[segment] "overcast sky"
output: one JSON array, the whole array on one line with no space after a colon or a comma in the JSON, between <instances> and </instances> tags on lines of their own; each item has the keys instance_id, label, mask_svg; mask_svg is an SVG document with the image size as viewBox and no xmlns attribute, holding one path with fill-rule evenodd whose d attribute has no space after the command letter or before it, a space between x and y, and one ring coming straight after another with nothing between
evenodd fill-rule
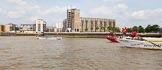
<instances>
[{"instance_id":1,"label":"overcast sky","mask_svg":"<svg viewBox=\"0 0 162 70\"><path fill-rule=\"evenodd\" d=\"M156 24L160 25L161 28L162 26L162 0L0 0L0 24L12 23L19 24L33 24L35 19L44 19L47 23L47 25L55 25L55 23L61 23L64 18L65 20L66 16L66 12L67 8L71 5L73 8L77 8L80 9L81 13L81 17L87 17L108 18L115 19L116 21L116 25L120 27L120 28L125 26L128 27L135 26L133 25L140 26L138 25L147 26L148 24L152 25Z\"/></svg>"}]
</instances>

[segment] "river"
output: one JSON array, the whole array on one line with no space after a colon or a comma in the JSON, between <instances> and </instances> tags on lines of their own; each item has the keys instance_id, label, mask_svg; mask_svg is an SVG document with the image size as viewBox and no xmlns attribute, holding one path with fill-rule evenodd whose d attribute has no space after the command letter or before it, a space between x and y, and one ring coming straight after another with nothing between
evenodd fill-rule
<instances>
[{"instance_id":1,"label":"river","mask_svg":"<svg viewBox=\"0 0 162 70\"><path fill-rule=\"evenodd\" d=\"M0 40L0 70L162 70L162 51L146 50L142 49L124 48L120 48L118 44L111 43L105 39L101 38L64 38L61 40L38 40L34 37L6 37L2 37L1 35Z\"/></svg>"}]
</instances>

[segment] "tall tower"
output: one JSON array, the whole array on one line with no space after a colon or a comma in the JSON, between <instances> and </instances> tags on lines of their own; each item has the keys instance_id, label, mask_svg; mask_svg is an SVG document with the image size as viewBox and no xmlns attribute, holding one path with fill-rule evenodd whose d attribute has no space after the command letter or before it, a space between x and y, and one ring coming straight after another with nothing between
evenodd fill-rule
<instances>
[{"instance_id":1,"label":"tall tower","mask_svg":"<svg viewBox=\"0 0 162 70\"><path fill-rule=\"evenodd\" d=\"M78 9L68 9L67 12L67 27L69 31L70 29L70 33L71 31L74 32L80 32L80 21L81 23L80 18L80 10Z\"/></svg>"},{"instance_id":2,"label":"tall tower","mask_svg":"<svg viewBox=\"0 0 162 70\"><path fill-rule=\"evenodd\" d=\"M36 23L36 30L35 28L36 32L37 33L42 33L46 31L46 22L42 19L37 19L35 23Z\"/></svg>"}]
</instances>

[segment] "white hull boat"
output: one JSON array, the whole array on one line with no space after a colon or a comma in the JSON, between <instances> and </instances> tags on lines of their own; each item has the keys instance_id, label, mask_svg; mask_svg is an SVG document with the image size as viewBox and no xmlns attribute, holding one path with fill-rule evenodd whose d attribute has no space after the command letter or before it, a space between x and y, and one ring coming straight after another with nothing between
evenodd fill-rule
<instances>
[{"instance_id":1,"label":"white hull boat","mask_svg":"<svg viewBox=\"0 0 162 70\"><path fill-rule=\"evenodd\" d=\"M44 36L42 37L37 37L37 39L46 40L62 40L62 37L52 37Z\"/></svg>"},{"instance_id":2,"label":"white hull boat","mask_svg":"<svg viewBox=\"0 0 162 70\"><path fill-rule=\"evenodd\" d=\"M148 41L155 42L162 42L162 38L155 38L147 37L142 38Z\"/></svg>"},{"instance_id":3,"label":"white hull boat","mask_svg":"<svg viewBox=\"0 0 162 70\"><path fill-rule=\"evenodd\" d=\"M162 50L162 42L158 42L144 41L137 40L123 39L117 39L121 45L121 47L134 48L140 48L147 49L158 50Z\"/></svg>"},{"instance_id":4,"label":"white hull boat","mask_svg":"<svg viewBox=\"0 0 162 70\"><path fill-rule=\"evenodd\" d=\"M158 50L162 50L162 42L153 42L145 38L146 39L138 40L132 40L132 37L116 38L112 36L108 36L107 39L112 42L116 43L120 43L121 45L121 47L134 48L140 48L145 49Z\"/></svg>"}]
</instances>

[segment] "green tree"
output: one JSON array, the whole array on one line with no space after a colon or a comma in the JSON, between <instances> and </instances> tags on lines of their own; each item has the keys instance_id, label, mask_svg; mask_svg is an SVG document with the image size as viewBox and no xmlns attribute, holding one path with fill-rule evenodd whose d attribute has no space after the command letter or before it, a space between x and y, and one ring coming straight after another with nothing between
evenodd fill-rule
<instances>
[{"instance_id":1,"label":"green tree","mask_svg":"<svg viewBox=\"0 0 162 70\"><path fill-rule=\"evenodd\" d=\"M106 28L103 26L102 25L101 30L104 30Z\"/></svg>"},{"instance_id":2,"label":"green tree","mask_svg":"<svg viewBox=\"0 0 162 70\"><path fill-rule=\"evenodd\" d=\"M141 33L142 33L146 30L141 26L138 27L138 32Z\"/></svg>"},{"instance_id":3,"label":"green tree","mask_svg":"<svg viewBox=\"0 0 162 70\"><path fill-rule=\"evenodd\" d=\"M100 30L100 32L106 28L104 27L103 25Z\"/></svg>"},{"instance_id":4,"label":"green tree","mask_svg":"<svg viewBox=\"0 0 162 70\"><path fill-rule=\"evenodd\" d=\"M109 32L113 29L112 28L111 26L108 26L107 29Z\"/></svg>"},{"instance_id":5,"label":"green tree","mask_svg":"<svg viewBox=\"0 0 162 70\"><path fill-rule=\"evenodd\" d=\"M132 31L138 31L138 27L137 26L133 26Z\"/></svg>"},{"instance_id":6,"label":"green tree","mask_svg":"<svg viewBox=\"0 0 162 70\"><path fill-rule=\"evenodd\" d=\"M127 32L132 32L132 28L127 28Z\"/></svg>"},{"instance_id":7,"label":"green tree","mask_svg":"<svg viewBox=\"0 0 162 70\"><path fill-rule=\"evenodd\" d=\"M149 25L145 28L145 32L148 32L146 33L151 32L151 25Z\"/></svg>"},{"instance_id":8,"label":"green tree","mask_svg":"<svg viewBox=\"0 0 162 70\"><path fill-rule=\"evenodd\" d=\"M112 29L116 32L120 32L120 28L116 27L115 27Z\"/></svg>"},{"instance_id":9,"label":"green tree","mask_svg":"<svg viewBox=\"0 0 162 70\"><path fill-rule=\"evenodd\" d=\"M97 25L95 29L98 30L99 28Z\"/></svg>"},{"instance_id":10,"label":"green tree","mask_svg":"<svg viewBox=\"0 0 162 70\"><path fill-rule=\"evenodd\" d=\"M90 29L92 33L93 28L91 27Z\"/></svg>"},{"instance_id":11,"label":"green tree","mask_svg":"<svg viewBox=\"0 0 162 70\"><path fill-rule=\"evenodd\" d=\"M88 30L88 28L85 28L86 33Z\"/></svg>"},{"instance_id":12,"label":"green tree","mask_svg":"<svg viewBox=\"0 0 162 70\"><path fill-rule=\"evenodd\" d=\"M160 27L158 25L155 25L151 26L152 33L153 32L160 32Z\"/></svg>"}]
</instances>

